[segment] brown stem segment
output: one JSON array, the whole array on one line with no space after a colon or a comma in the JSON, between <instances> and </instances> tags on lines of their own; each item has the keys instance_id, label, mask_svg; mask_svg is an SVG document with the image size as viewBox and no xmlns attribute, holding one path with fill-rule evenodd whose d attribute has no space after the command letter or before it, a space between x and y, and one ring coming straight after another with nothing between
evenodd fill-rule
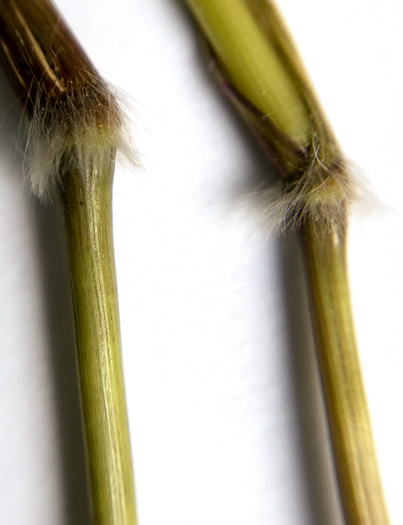
<instances>
[{"instance_id":1,"label":"brown stem segment","mask_svg":"<svg viewBox=\"0 0 403 525\"><path fill-rule=\"evenodd\" d=\"M346 255L346 232L332 221L326 224L306 218L303 224L301 232L308 278L312 313L317 345L317 353L327 412L336 470L345 518L348 525L385 525L389 523L378 467L356 342L348 282Z\"/></svg>"},{"instance_id":2,"label":"brown stem segment","mask_svg":"<svg viewBox=\"0 0 403 525\"><path fill-rule=\"evenodd\" d=\"M76 327L77 355L90 482L94 524L99 525L132 525L136 524L132 468L122 369L116 283L112 239L112 214L111 203L113 168L113 156L112 152L109 169L101 173L96 170L87 173L84 178L81 173L69 173L61 179L60 194L63 207Z\"/></svg>"},{"instance_id":3,"label":"brown stem segment","mask_svg":"<svg viewBox=\"0 0 403 525\"><path fill-rule=\"evenodd\" d=\"M0 0L0 61L6 71L15 91L26 105L28 111L32 111L32 106L36 104L41 97L58 96L83 88L94 83L94 79L101 79L93 66L61 16L49 0Z\"/></svg>"}]
</instances>

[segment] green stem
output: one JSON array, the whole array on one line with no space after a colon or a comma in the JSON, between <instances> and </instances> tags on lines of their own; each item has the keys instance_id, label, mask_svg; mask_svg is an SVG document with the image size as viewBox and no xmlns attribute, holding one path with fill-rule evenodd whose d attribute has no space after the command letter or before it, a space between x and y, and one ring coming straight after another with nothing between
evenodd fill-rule
<instances>
[{"instance_id":1,"label":"green stem","mask_svg":"<svg viewBox=\"0 0 403 525\"><path fill-rule=\"evenodd\" d=\"M78 368L80 384L93 513L93 520L96 525L131 525L136 524L132 467L123 380L112 232L112 199L113 159L112 155L108 172L100 173L95 170L84 177L78 173L70 173L62 178L60 193L64 214L76 330Z\"/></svg>"},{"instance_id":2,"label":"green stem","mask_svg":"<svg viewBox=\"0 0 403 525\"><path fill-rule=\"evenodd\" d=\"M346 522L350 525L385 525L389 522L377 465L376 456L356 342L348 283L346 249L346 235L344 229L336 226L334 220L327 224L306 219L302 228L302 234L312 310L317 343L317 353L328 419L338 481Z\"/></svg>"}]
</instances>

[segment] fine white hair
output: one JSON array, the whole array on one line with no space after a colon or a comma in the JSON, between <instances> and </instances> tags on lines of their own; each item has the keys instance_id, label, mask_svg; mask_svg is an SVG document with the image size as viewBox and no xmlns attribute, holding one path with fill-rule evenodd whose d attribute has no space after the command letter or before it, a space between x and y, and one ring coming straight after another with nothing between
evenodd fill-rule
<instances>
[{"instance_id":1,"label":"fine white hair","mask_svg":"<svg viewBox=\"0 0 403 525\"><path fill-rule=\"evenodd\" d=\"M108 85L99 81L69 93L58 95L48 95L39 91L29 125L24 164L24 170L31 182L33 191L36 195L42 198L49 194L52 187L60 180L61 168L65 171L72 168L83 177L90 170L102 171L110 162L111 154L120 153L134 165L138 164L137 157L127 131L127 124L117 97Z\"/></svg>"}]
</instances>

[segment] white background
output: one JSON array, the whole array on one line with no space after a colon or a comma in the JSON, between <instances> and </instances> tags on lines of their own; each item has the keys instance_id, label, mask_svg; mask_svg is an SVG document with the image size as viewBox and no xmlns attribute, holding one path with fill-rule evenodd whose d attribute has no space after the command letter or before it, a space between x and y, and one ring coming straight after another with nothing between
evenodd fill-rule
<instances>
[{"instance_id":1,"label":"white background","mask_svg":"<svg viewBox=\"0 0 403 525\"><path fill-rule=\"evenodd\" d=\"M245 195L253 193L268 173L265 159L207 74L194 26L179 0L60 0L56 2L101 73L131 98L136 112L133 137L142 156L144 171L134 174L126 165L117 166L114 196L114 222L124 361L140 525L341 525L328 446L298 246L293 236L266 235ZM337 2L282 0L281 7L294 34L318 92L346 152L358 168L369 194L354 209L350 238L350 271L358 339L386 494L393 524L403 524L401 477L403 467L401 410L403 362L403 204L402 9L400 1L341 0ZM15 142L21 110L2 75L0 88L0 517L7 525L88 525L83 454L74 364L74 345L63 231L56 205L39 205L22 176L22 157Z\"/></svg>"}]
</instances>

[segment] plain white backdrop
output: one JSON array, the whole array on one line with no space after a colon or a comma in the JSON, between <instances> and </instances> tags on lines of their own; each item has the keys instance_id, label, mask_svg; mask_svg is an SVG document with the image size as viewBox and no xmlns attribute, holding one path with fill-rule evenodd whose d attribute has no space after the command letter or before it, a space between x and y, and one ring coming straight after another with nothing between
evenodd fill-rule
<instances>
[{"instance_id":1,"label":"plain white backdrop","mask_svg":"<svg viewBox=\"0 0 403 525\"><path fill-rule=\"evenodd\" d=\"M58 0L58 6L102 75L126 94L135 110L132 131L144 168L135 174L128 166L117 164L114 194L114 224L124 363L140 525L338 525L342 523L331 463L297 239L265 234L245 196L255 191L267 176L266 160L209 77L204 64L195 27L180 0ZM394 525L403 523L401 476L403 468L401 406L403 395L403 271L403 199L402 7L399 1L340 0L336 2L283 0L279 3L297 42L321 100L345 150L362 178L367 193L353 211L350 238L350 271L358 339L387 500ZM80 525L89 524L74 356L74 342L63 234L57 204L40 205L22 176L22 155L15 143L21 111L3 75L0 79L0 519L9 525Z\"/></svg>"}]
</instances>

